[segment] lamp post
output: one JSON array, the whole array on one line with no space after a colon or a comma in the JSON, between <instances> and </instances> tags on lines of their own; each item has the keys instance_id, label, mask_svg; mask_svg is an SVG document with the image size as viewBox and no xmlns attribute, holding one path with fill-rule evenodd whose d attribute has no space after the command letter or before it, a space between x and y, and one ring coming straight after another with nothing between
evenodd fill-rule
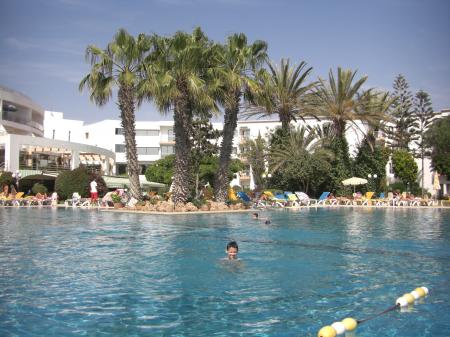
<instances>
[{"instance_id":1,"label":"lamp post","mask_svg":"<svg viewBox=\"0 0 450 337\"><path fill-rule=\"evenodd\" d=\"M372 186L374 190L376 190L375 181L376 183L376 178L378 177L377 174L370 174L370 172L367 176L369 180L369 182L371 189L372 189ZM370 180L372 179L374 180L372 180L373 184L370 183L371 182ZM375 192L377 191L373 191Z\"/></svg>"},{"instance_id":2,"label":"lamp post","mask_svg":"<svg viewBox=\"0 0 450 337\"><path fill-rule=\"evenodd\" d=\"M12 174L12 178L14 179L14 185L16 189L16 191L19 191L19 182L22 177L20 172L21 171L17 170Z\"/></svg>"}]
</instances>

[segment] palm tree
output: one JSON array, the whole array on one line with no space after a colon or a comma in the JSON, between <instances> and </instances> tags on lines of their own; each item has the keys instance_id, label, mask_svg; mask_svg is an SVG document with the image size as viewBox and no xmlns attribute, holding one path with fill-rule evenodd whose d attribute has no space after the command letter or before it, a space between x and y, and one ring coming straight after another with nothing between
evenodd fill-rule
<instances>
[{"instance_id":1,"label":"palm tree","mask_svg":"<svg viewBox=\"0 0 450 337\"><path fill-rule=\"evenodd\" d=\"M336 79L331 69L329 73L329 81L319 79L319 83L313 95L308 107L317 116L329 118L332 121L337 137L342 138L345 134L347 123L350 123L358 129L361 129L357 122L365 122L371 125L376 124L386 116L383 111L367 107L372 95L372 89L361 91L363 85L367 79L366 75L354 82L357 71L342 70L339 66Z\"/></svg>"},{"instance_id":2,"label":"palm tree","mask_svg":"<svg viewBox=\"0 0 450 337\"><path fill-rule=\"evenodd\" d=\"M296 184L300 184L303 190L307 193L313 181L316 184L321 180L327 179L327 171L331 168L327 166L333 158L333 154L324 144L327 140L327 133L324 128L310 128L302 127L290 132L288 136L279 143L272 147L270 151L270 172L275 173L278 171L288 170ZM323 137L318 137L317 131L323 130Z\"/></svg>"},{"instance_id":3,"label":"palm tree","mask_svg":"<svg viewBox=\"0 0 450 337\"><path fill-rule=\"evenodd\" d=\"M258 115L262 117L271 115L277 113L282 124L282 129L285 133L289 133L291 121L297 121L297 117L303 121L305 117L313 115L305 107L306 99L316 83L305 83L313 68L311 67L307 68L307 64L303 60L297 67L291 67L289 60L282 59L280 68L268 61L269 71L259 71L258 76L260 86L260 90L256 97L257 107L252 107L248 113L249 116ZM260 108L264 109L261 112Z\"/></svg>"},{"instance_id":4,"label":"palm tree","mask_svg":"<svg viewBox=\"0 0 450 337\"><path fill-rule=\"evenodd\" d=\"M139 169L136 145L135 130L136 89L140 78L140 74L142 63L151 46L149 38L142 33L136 38L127 33L125 29L120 29L114 37L113 41L108 44L107 48L103 50L93 45L88 46L86 50L86 60L90 62L91 66L90 73L85 76L78 85L81 92L86 86L90 93L90 100L101 106L107 103L112 96L112 91L114 87L118 87L118 103L125 141L131 195L137 199L141 199L139 176Z\"/></svg>"},{"instance_id":5,"label":"palm tree","mask_svg":"<svg viewBox=\"0 0 450 337\"><path fill-rule=\"evenodd\" d=\"M264 183L262 176L265 171L266 173L266 165L268 154L268 147L264 138L263 139L260 133L255 140L247 140L244 146L245 151L241 155L246 159L248 163L251 167L254 180L257 189L262 188Z\"/></svg>"},{"instance_id":6,"label":"palm tree","mask_svg":"<svg viewBox=\"0 0 450 337\"><path fill-rule=\"evenodd\" d=\"M259 66L266 57L267 46L265 42L261 41L256 41L250 45L247 44L247 38L243 33L231 35L228 39L227 44L217 49L217 67L215 73L221 85L217 93L217 98L224 108L224 124L222 140L220 149L219 168L215 177L215 199L218 201L225 201L227 197L227 193L229 184L229 165L231 160L232 146L234 134L237 124L237 120L241 101L246 91L250 93L255 90L256 84L250 77L257 66Z\"/></svg>"},{"instance_id":7,"label":"palm tree","mask_svg":"<svg viewBox=\"0 0 450 337\"><path fill-rule=\"evenodd\" d=\"M172 199L174 203L184 203L190 197L193 179L191 155L192 141L192 122L194 114L200 114L217 109L211 91L215 89L210 79L210 65L212 58L212 49L211 44L200 28L196 28L191 35L182 31L175 33L173 37L167 38L154 35L152 39L153 51L146 59L144 79L140 85L138 91L141 96L153 101L162 113L173 111L174 117L175 147L175 169L173 183L173 192Z\"/></svg>"}]
</instances>

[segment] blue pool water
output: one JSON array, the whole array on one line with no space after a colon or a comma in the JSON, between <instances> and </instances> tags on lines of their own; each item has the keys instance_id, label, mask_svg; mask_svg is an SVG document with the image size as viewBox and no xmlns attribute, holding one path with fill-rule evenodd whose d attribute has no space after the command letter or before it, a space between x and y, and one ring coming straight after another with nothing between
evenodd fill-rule
<instances>
[{"instance_id":1,"label":"blue pool water","mask_svg":"<svg viewBox=\"0 0 450 337\"><path fill-rule=\"evenodd\" d=\"M414 337L450 335L450 210L418 209L311 209L296 211L282 210L262 213L273 221L269 226L252 219L249 214L193 215L162 216L112 213L85 210L19 209L0 209L0 336L301 336L315 336L321 327L349 316L364 319L393 305L397 297L422 285L430 287L430 296L406 311L394 311L360 325L355 336L403 336ZM222 262L227 240L238 240L241 263Z\"/></svg>"}]
</instances>

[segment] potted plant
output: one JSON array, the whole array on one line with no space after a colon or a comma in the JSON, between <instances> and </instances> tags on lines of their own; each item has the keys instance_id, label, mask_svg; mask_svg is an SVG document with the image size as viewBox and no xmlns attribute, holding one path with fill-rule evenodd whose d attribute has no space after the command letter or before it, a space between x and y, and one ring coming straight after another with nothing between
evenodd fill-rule
<instances>
[{"instance_id":1,"label":"potted plant","mask_svg":"<svg viewBox=\"0 0 450 337\"><path fill-rule=\"evenodd\" d=\"M121 196L117 194L113 193L112 195L111 193L111 197L113 204L114 202L114 208L123 208L123 204L121 198Z\"/></svg>"}]
</instances>

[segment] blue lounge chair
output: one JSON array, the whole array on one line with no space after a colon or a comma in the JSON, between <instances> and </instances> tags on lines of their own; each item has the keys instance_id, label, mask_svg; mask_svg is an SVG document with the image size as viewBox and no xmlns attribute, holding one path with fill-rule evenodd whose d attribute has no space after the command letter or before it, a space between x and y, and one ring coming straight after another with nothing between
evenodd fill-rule
<instances>
[{"instance_id":1,"label":"blue lounge chair","mask_svg":"<svg viewBox=\"0 0 450 337\"><path fill-rule=\"evenodd\" d=\"M244 192L243 191L239 191L236 193L239 198L243 201L249 203L247 202L251 202L251 200L249 196Z\"/></svg>"},{"instance_id":2,"label":"blue lounge chair","mask_svg":"<svg viewBox=\"0 0 450 337\"><path fill-rule=\"evenodd\" d=\"M316 205L322 204L325 205L325 204L330 193L331 192L323 192L319 198L316 203Z\"/></svg>"}]
</instances>

